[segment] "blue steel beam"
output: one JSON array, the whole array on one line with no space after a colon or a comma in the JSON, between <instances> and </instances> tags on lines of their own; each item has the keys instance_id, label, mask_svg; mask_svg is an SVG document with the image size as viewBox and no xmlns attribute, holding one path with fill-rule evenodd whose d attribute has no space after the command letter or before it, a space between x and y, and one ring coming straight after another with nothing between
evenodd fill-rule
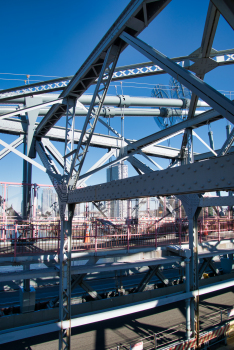
<instances>
[{"instance_id":1,"label":"blue steel beam","mask_svg":"<svg viewBox=\"0 0 234 350\"><path fill-rule=\"evenodd\" d=\"M125 31L136 36L138 36L159 13L169 4L171 0L147 1L149 0L132 0L93 51L64 90L60 96L62 98L77 98L83 94L96 80L100 74L106 53L110 46L115 45L118 47L121 41L119 37L123 31ZM36 135L42 137L46 134L55 123L60 119L67 107L65 104L52 107L36 129ZM126 43L121 47L121 52L129 45Z\"/></svg>"},{"instance_id":2,"label":"blue steel beam","mask_svg":"<svg viewBox=\"0 0 234 350\"><path fill-rule=\"evenodd\" d=\"M64 90L70 82L74 76L69 76L50 80L43 81L39 83L20 86L13 88L1 90L0 95L0 101L1 103L29 96ZM124 66L117 67L114 72L112 79L112 81L127 80L129 79L147 76L157 75L167 73L163 69L156 65L151 61L146 62ZM212 50L209 57L216 61L217 66L229 65L234 63L234 51L232 48L227 50L222 50L220 51ZM174 62L176 62L181 65L186 69L190 68L189 60L193 61L197 60L198 56L194 52L191 55L179 57L171 58ZM93 84L97 83L95 80Z\"/></svg>"},{"instance_id":3,"label":"blue steel beam","mask_svg":"<svg viewBox=\"0 0 234 350\"><path fill-rule=\"evenodd\" d=\"M234 105L232 101L231 101L209 85L202 81L197 77L183 68L178 65L170 59L158 51L139 39L132 36L125 32L119 36L138 51L150 59L157 64L173 77L179 81L190 90L196 94L227 119L234 124Z\"/></svg>"}]
</instances>

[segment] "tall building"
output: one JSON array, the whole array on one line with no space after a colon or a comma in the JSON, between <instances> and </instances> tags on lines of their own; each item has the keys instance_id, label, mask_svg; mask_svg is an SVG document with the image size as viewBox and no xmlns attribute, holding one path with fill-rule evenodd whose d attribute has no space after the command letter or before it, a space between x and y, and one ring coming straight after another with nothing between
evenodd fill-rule
<instances>
[{"instance_id":1,"label":"tall building","mask_svg":"<svg viewBox=\"0 0 234 350\"><path fill-rule=\"evenodd\" d=\"M124 162L121 162L120 164L112 166L107 169L107 182L127 178L128 176L128 165L124 164ZM109 203L109 216L112 218L127 218L127 201L125 200L115 200L110 202Z\"/></svg>"},{"instance_id":2,"label":"tall building","mask_svg":"<svg viewBox=\"0 0 234 350\"><path fill-rule=\"evenodd\" d=\"M49 213L50 211L52 216L54 214L53 210L53 207L54 203L56 208L56 204L58 208L58 199L57 195L53 190L52 188L43 188L41 196L41 210L42 214L44 214L48 211Z\"/></svg>"}]
</instances>

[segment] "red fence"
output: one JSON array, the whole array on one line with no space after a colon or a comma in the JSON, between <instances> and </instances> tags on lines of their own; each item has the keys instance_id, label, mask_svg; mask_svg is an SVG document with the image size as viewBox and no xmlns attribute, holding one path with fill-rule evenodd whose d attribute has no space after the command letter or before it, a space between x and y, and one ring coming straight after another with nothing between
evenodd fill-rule
<instances>
[{"instance_id":1,"label":"red fence","mask_svg":"<svg viewBox=\"0 0 234 350\"><path fill-rule=\"evenodd\" d=\"M178 219L175 221L164 219L162 220L142 222L138 224L119 224L111 225L103 224L98 221L77 222L73 221L72 234L72 251L109 249L118 248L123 248L128 249L140 247L156 247L170 245L179 245L183 243L188 243L189 236L188 223L187 219ZM60 222L38 222L34 223L26 222L22 224L11 222L0 224L0 256L15 256L30 254L59 253L60 245ZM226 217L198 219L198 233L200 242L206 241L217 240L230 239L234 238L234 220Z\"/></svg>"}]
</instances>

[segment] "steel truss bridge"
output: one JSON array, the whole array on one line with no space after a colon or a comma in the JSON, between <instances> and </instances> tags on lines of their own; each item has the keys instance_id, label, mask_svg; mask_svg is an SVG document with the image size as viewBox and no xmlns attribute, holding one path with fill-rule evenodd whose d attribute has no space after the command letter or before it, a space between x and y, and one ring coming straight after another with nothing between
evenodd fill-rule
<instances>
[{"instance_id":1,"label":"steel truss bridge","mask_svg":"<svg viewBox=\"0 0 234 350\"><path fill-rule=\"evenodd\" d=\"M60 278L60 289L58 298L50 303L50 311L57 305L59 309L59 322L50 321L46 326L35 319L37 325L8 329L0 334L0 343L59 330L59 349L71 349L71 327L128 314L181 300L186 301L186 336L188 341L192 336L199 342L199 295L234 285L233 278L216 282L199 290L199 275L209 266L215 270L212 259L215 255L229 254L233 256L233 242L219 243L209 251L199 242L198 227L198 217L202 207L234 206L233 196L204 197L205 192L227 192L231 195L234 188L233 166L234 162L233 147L234 131L228 128L227 138L220 149L213 149L212 144L207 145L208 151L199 155L193 151L193 138L198 136L194 129L224 118L230 123L234 123L234 105L232 101L204 82L205 74L220 66L226 66L234 63L234 50L215 51L213 43L220 15L234 28L234 8L231 0L210 0L200 47L188 56L169 58L138 38L139 34L169 5L170 0L132 0L83 64L73 76L1 91L0 132L19 136L10 145L0 139L3 149L0 153L1 159L11 152L22 158L24 163L23 184L31 184L32 165L47 173L58 195L60 216L60 227L59 256L53 258L58 267L39 273L40 277L57 274ZM111 307L108 301L90 315L88 311L76 318L71 307L71 292L75 285L81 284L98 303L101 297L84 282L84 275L93 271L120 270L128 266L119 260L115 263L98 264L94 241L93 253L88 254L89 267L73 269L71 261L80 257L79 253L72 253L72 226L75 204L92 201L100 209L102 201L151 197L162 197L175 196L182 202L187 216L189 239L184 249L170 246L164 256L160 256L155 246L154 253L143 252L148 260L134 260L130 249L119 252L113 250L109 255L125 256L131 266L149 266L148 271L138 287L139 297L138 302L134 304L134 297L123 296ZM107 92L111 81L135 78L165 73L171 75L192 92L191 99L137 99L132 96L108 96ZM181 108L180 114L186 114L187 118L179 123L137 140L124 137L108 124L104 118L121 115L121 108L125 108L125 115L150 115L167 117L177 112L173 108ZM182 259L186 267L186 282L183 287L164 292L164 298L160 298L156 292L150 301L144 292L144 287L156 273L165 282L158 266L171 263ZM136 171L137 176L92 186L81 187L88 178L100 170L126 160L130 162ZM148 62L121 67L117 67L118 58L129 45L145 56ZM82 170L89 147L101 147L108 150L85 174ZM177 149L158 145L162 141L183 133L183 141ZM22 292L22 298L30 296L29 280L33 277L29 270L17 276L25 281L25 288ZM25 185L23 197L23 217L29 216L30 193ZM96 134L95 129L97 122L102 123L114 136ZM166 170L159 166L151 157L171 159L171 164ZM3 263L28 263L27 259L15 255L13 259L4 257ZM79 115L86 115L82 130L75 130L75 118ZM64 142L65 150L63 155L56 148L52 141ZM88 97L85 93L91 85L95 86L93 97ZM202 267L198 265L199 252L205 254ZM63 127L56 125L64 115L67 121ZM18 152L17 147L24 142L25 153ZM160 107L153 110L139 109L143 106ZM34 161L38 153L43 166ZM199 112L198 108L208 106L209 110ZM145 164L145 158L153 164L152 168ZM56 91L61 91L59 95L47 94ZM38 124L37 116L44 116ZM142 156L143 161L138 159L136 155ZM68 207L68 217L64 215ZM112 156L116 159L108 162Z\"/></svg>"}]
</instances>

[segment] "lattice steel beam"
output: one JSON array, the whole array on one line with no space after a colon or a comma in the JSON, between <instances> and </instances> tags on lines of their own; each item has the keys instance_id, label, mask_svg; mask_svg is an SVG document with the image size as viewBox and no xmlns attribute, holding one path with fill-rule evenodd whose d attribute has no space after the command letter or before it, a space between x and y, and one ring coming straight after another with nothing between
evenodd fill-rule
<instances>
[{"instance_id":1,"label":"lattice steel beam","mask_svg":"<svg viewBox=\"0 0 234 350\"><path fill-rule=\"evenodd\" d=\"M29 96L64 90L68 85L74 76L70 76L44 81L39 83L20 86L19 87L2 90L0 94L0 102L8 101L17 99ZM162 74L166 73L163 69L156 65L151 61L147 62L119 67L116 68L111 81L125 80L140 77ZM210 58L216 61L218 66L229 65L234 63L234 52L233 48L228 50L224 50L218 51L214 50L210 54ZM183 66L185 69L189 69L190 65L186 63L190 60L192 61L196 59L198 55L194 53L188 56L178 57L172 58L172 60ZM16 101L12 101L13 104Z\"/></svg>"},{"instance_id":2,"label":"lattice steel beam","mask_svg":"<svg viewBox=\"0 0 234 350\"><path fill-rule=\"evenodd\" d=\"M65 88L60 97L63 98L73 97L77 98L83 94L88 89L90 85L94 83L99 75L102 67L103 58L110 46L119 46L120 42L119 37L124 30L138 36L145 28L167 5L172 0L158 0L160 1L153 0L149 2L142 0L132 0L113 25L94 50L75 75L67 87ZM49 130L61 117L66 109L66 106L62 105L60 106L52 107L38 127L36 132L38 136L44 136ZM126 42L121 48L122 52L127 46Z\"/></svg>"},{"instance_id":3,"label":"lattice steel beam","mask_svg":"<svg viewBox=\"0 0 234 350\"><path fill-rule=\"evenodd\" d=\"M117 47L112 45L108 50L106 54L98 80L89 109L84 125L79 142L72 161L70 171L67 182L69 187L70 185L74 190L78 181L83 164L92 138L99 115L101 109L107 92L109 87L113 72L117 62L121 49L120 45ZM93 114L93 108L97 97L99 98L99 102L97 110ZM106 69L108 69L108 78L106 78ZM73 172L74 168L76 171L75 176L73 176ZM84 150L82 146L85 142L85 146ZM89 126L91 128L88 130Z\"/></svg>"},{"instance_id":4,"label":"lattice steel beam","mask_svg":"<svg viewBox=\"0 0 234 350\"><path fill-rule=\"evenodd\" d=\"M150 58L155 62L165 69L167 73L171 75L179 81L190 90L200 97L218 112L223 115L227 119L233 123L234 123L234 104L229 99L224 96L207 84L202 81L191 73L187 71L182 67L181 67L164 55L158 51L148 45L139 39L132 36L124 32L120 37L141 53Z\"/></svg>"},{"instance_id":5,"label":"lattice steel beam","mask_svg":"<svg viewBox=\"0 0 234 350\"><path fill-rule=\"evenodd\" d=\"M196 51L198 51L198 59L190 68L190 70L194 71L199 79L203 80L206 72L207 72L213 69L217 66L217 63L209 58L212 47L213 42L219 19L219 12L214 5L210 1L208 10L200 49ZM185 145L187 145L187 159L188 163L194 162L193 149L193 139L191 129L186 129L182 142L181 151L181 158L183 159L185 155ZM193 92L192 95L187 119L194 118L198 101L198 97L196 93Z\"/></svg>"}]
</instances>

